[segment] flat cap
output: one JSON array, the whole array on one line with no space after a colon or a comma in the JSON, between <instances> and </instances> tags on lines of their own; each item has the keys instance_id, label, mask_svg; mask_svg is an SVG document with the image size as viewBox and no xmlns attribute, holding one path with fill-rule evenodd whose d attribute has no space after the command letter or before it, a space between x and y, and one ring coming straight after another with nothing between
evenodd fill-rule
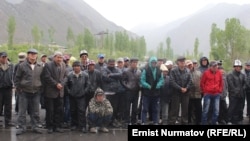
<instances>
[{"instance_id":1,"label":"flat cap","mask_svg":"<svg viewBox=\"0 0 250 141\"><path fill-rule=\"evenodd\" d=\"M179 56L178 58L177 56L177 61L184 61L186 58L183 56Z\"/></svg>"},{"instance_id":2,"label":"flat cap","mask_svg":"<svg viewBox=\"0 0 250 141\"><path fill-rule=\"evenodd\" d=\"M28 50L27 53L27 54L32 53L37 54L38 52L36 49L32 48Z\"/></svg>"},{"instance_id":3,"label":"flat cap","mask_svg":"<svg viewBox=\"0 0 250 141\"><path fill-rule=\"evenodd\" d=\"M6 52L0 52L0 56L3 57L1 56L6 56L4 57L8 56Z\"/></svg>"}]
</instances>

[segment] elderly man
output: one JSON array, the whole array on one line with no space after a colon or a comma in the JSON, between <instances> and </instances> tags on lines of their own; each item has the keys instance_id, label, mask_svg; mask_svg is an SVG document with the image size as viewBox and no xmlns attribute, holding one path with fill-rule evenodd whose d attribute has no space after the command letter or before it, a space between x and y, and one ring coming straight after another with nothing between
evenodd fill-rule
<instances>
[{"instance_id":1,"label":"elderly man","mask_svg":"<svg viewBox=\"0 0 250 141\"><path fill-rule=\"evenodd\" d=\"M64 86L66 82L67 76L66 66L63 62L63 54L60 52L55 52L53 57L53 61L46 63L44 69L44 73L45 93L45 97L46 117L46 125L48 129L48 133L50 134L54 132L58 132L62 133L63 131L60 127L61 124L63 119L63 102L64 90Z\"/></svg>"},{"instance_id":2,"label":"elderly man","mask_svg":"<svg viewBox=\"0 0 250 141\"><path fill-rule=\"evenodd\" d=\"M0 52L0 89L0 115L2 112L3 107L4 109L4 113L5 127L7 127L11 126L11 121L12 113L11 115L12 105L12 88L13 84L12 81L14 65L9 62L8 63L7 56L8 56L6 52Z\"/></svg>"},{"instance_id":3,"label":"elderly man","mask_svg":"<svg viewBox=\"0 0 250 141\"><path fill-rule=\"evenodd\" d=\"M37 55L38 53L36 49L30 49L27 53L27 58L24 62L20 64L17 70L15 78L15 83L16 89L20 92L19 95L19 109L17 121L20 128L17 130L16 135L18 135L22 134L26 132L26 113L29 107L30 111L30 115L32 127L33 132L38 133L43 133L38 129L39 119L40 121L39 116L40 92L42 85L41 78L41 74L43 70L43 66L37 62Z\"/></svg>"},{"instance_id":4,"label":"elderly man","mask_svg":"<svg viewBox=\"0 0 250 141\"><path fill-rule=\"evenodd\" d=\"M186 125L188 124L188 112L189 96L188 92L190 89L192 85L192 81L190 71L189 73L189 69L186 68L185 63L186 58L183 56L179 56L176 61L177 65L177 67L172 69L172 70L170 73L170 85L172 86L173 94L172 93L171 109L169 115L169 120L168 124L172 125L176 123L176 120L179 114L180 108L181 110L181 124ZM180 107L181 105L181 109Z\"/></svg>"}]
</instances>

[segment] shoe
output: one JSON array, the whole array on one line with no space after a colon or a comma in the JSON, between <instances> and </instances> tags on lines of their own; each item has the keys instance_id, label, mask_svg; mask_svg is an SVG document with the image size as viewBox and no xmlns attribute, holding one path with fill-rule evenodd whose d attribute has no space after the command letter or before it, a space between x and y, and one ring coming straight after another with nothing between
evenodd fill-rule
<instances>
[{"instance_id":1,"label":"shoe","mask_svg":"<svg viewBox=\"0 0 250 141\"><path fill-rule=\"evenodd\" d=\"M109 131L106 127L102 127L100 130L105 133L108 133Z\"/></svg>"},{"instance_id":2,"label":"shoe","mask_svg":"<svg viewBox=\"0 0 250 141\"><path fill-rule=\"evenodd\" d=\"M53 129L51 128L49 128L47 132L49 133L47 134L52 134L53 133Z\"/></svg>"},{"instance_id":3,"label":"shoe","mask_svg":"<svg viewBox=\"0 0 250 141\"><path fill-rule=\"evenodd\" d=\"M16 131L16 135L20 135L26 132L25 131L24 129L19 129Z\"/></svg>"},{"instance_id":4,"label":"shoe","mask_svg":"<svg viewBox=\"0 0 250 141\"><path fill-rule=\"evenodd\" d=\"M97 133L97 129L95 127L91 127L90 130L91 133Z\"/></svg>"},{"instance_id":5,"label":"shoe","mask_svg":"<svg viewBox=\"0 0 250 141\"><path fill-rule=\"evenodd\" d=\"M9 122L5 123L5 128L11 127L16 125L12 124L14 123Z\"/></svg>"},{"instance_id":6,"label":"shoe","mask_svg":"<svg viewBox=\"0 0 250 141\"><path fill-rule=\"evenodd\" d=\"M72 126L71 129L71 131L74 131L78 128L76 126Z\"/></svg>"},{"instance_id":7,"label":"shoe","mask_svg":"<svg viewBox=\"0 0 250 141\"><path fill-rule=\"evenodd\" d=\"M54 132L63 133L64 131L63 130L59 128L55 128L54 131Z\"/></svg>"},{"instance_id":8,"label":"shoe","mask_svg":"<svg viewBox=\"0 0 250 141\"><path fill-rule=\"evenodd\" d=\"M232 122L228 122L227 125L232 125Z\"/></svg>"},{"instance_id":9,"label":"shoe","mask_svg":"<svg viewBox=\"0 0 250 141\"><path fill-rule=\"evenodd\" d=\"M82 130L83 133L87 133L87 131L85 127L83 127Z\"/></svg>"},{"instance_id":10,"label":"shoe","mask_svg":"<svg viewBox=\"0 0 250 141\"><path fill-rule=\"evenodd\" d=\"M33 129L33 132L38 134L42 134L43 132L38 129L34 128L36 129Z\"/></svg>"},{"instance_id":11,"label":"shoe","mask_svg":"<svg viewBox=\"0 0 250 141\"><path fill-rule=\"evenodd\" d=\"M42 128L44 126L42 124L38 124L37 126L38 128Z\"/></svg>"},{"instance_id":12,"label":"shoe","mask_svg":"<svg viewBox=\"0 0 250 141\"><path fill-rule=\"evenodd\" d=\"M226 121L225 120L221 120L220 122L219 120L219 124L224 125L226 125Z\"/></svg>"}]
</instances>

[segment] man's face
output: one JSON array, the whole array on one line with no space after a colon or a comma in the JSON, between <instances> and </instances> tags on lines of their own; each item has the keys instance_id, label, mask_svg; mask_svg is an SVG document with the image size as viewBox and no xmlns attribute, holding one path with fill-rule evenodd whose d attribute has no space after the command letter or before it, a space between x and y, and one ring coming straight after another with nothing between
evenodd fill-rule
<instances>
[{"instance_id":1,"label":"man's face","mask_svg":"<svg viewBox=\"0 0 250 141\"><path fill-rule=\"evenodd\" d=\"M56 64L58 64L62 63L63 59L63 56L59 55L57 55L54 57L54 62L55 60Z\"/></svg>"},{"instance_id":2,"label":"man's face","mask_svg":"<svg viewBox=\"0 0 250 141\"><path fill-rule=\"evenodd\" d=\"M139 61L132 61L130 65L132 65L129 67L133 68L137 68L138 62Z\"/></svg>"},{"instance_id":3,"label":"man's face","mask_svg":"<svg viewBox=\"0 0 250 141\"><path fill-rule=\"evenodd\" d=\"M124 66L124 62L120 61L118 61L117 64L119 68L122 68Z\"/></svg>"},{"instance_id":4,"label":"man's face","mask_svg":"<svg viewBox=\"0 0 250 141\"><path fill-rule=\"evenodd\" d=\"M246 65L245 68L246 70L250 70L250 65Z\"/></svg>"},{"instance_id":5,"label":"man's face","mask_svg":"<svg viewBox=\"0 0 250 141\"><path fill-rule=\"evenodd\" d=\"M46 62L47 58L48 57L42 57L41 60L42 62Z\"/></svg>"},{"instance_id":6,"label":"man's face","mask_svg":"<svg viewBox=\"0 0 250 141\"><path fill-rule=\"evenodd\" d=\"M88 57L88 55L84 54L82 56L81 54L81 59L82 61L86 61Z\"/></svg>"},{"instance_id":7,"label":"man's face","mask_svg":"<svg viewBox=\"0 0 250 141\"><path fill-rule=\"evenodd\" d=\"M95 69L95 65L93 64L92 64L88 66L89 71L93 71Z\"/></svg>"},{"instance_id":8,"label":"man's face","mask_svg":"<svg viewBox=\"0 0 250 141\"><path fill-rule=\"evenodd\" d=\"M101 63L105 62L104 61L104 57L100 57L99 59L98 57L98 62Z\"/></svg>"},{"instance_id":9,"label":"man's face","mask_svg":"<svg viewBox=\"0 0 250 141\"><path fill-rule=\"evenodd\" d=\"M73 66L73 69L75 73L79 73L81 71L81 67L79 66Z\"/></svg>"},{"instance_id":10,"label":"man's face","mask_svg":"<svg viewBox=\"0 0 250 141\"><path fill-rule=\"evenodd\" d=\"M179 60L178 62L177 60L177 65L180 67L185 67L185 60Z\"/></svg>"},{"instance_id":11,"label":"man's face","mask_svg":"<svg viewBox=\"0 0 250 141\"><path fill-rule=\"evenodd\" d=\"M113 62L108 62L108 67L113 68L115 67L115 62L111 61Z\"/></svg>"},{"instance_id":12,"label":"man's face","mask_svg":"<svg viewBox=\"0 0 250 141\"><path fill-rule=\"evenodd\" d=\"M235 71L240 72L242 68L242 66L236 66L234 67Z\"/></svg>"},{"instance_id":13,"label":"man's face","mask_svg":"<svg viewBox=\"0 0 250 141\"><path fill-rule=\"evenodd\" d=\"M0 56L0 62L3 64L7 63L7 56Z\"/></svg>"},{"instance_id":14,"label":"man's face","mask_svg":"<svg viewBox=\"0 0 250 141\"><path fill-rule=\"evenodd\" d=\"M202 61L202 65L205 66L206 66L208 62L206 61L208 60L204 59Z\"/></svg>"},{"instance_id":15,"label":"man's face","mask_svg":"<svg viewBox=\"0 0 250 141\"><path fill-rule=\"evenodd\" d=\"M124 61L124 66L129 66L129 61Z\"/></svg>"},{"instance_id":16,"label":"man's face","mask_svg":"<svg viewBox=\"0 0 250 141\"><path fill-rule=\"evenodd\" d=\"M98 102L102 102L104 99L104 95L102 94L103 95L98 94L97 96L96 94L96 101Z\"/></svg>"},{"instance_id":17,"label":"man's face","mask_svg":"<svg viewBox=\"0 0 250 141\"><path fill-rule=\"evenodd\" d=\"M212 72L216 72L218 69L218 65L213 65L215 66L211 66L210 69Z\"/></svg>"},{"instance_id":18,"label":"man's face","mask_svg":"<svg viewBox=\"0 0 250 141\"><path fill-rule=\"evenodd\" d=\"M28 53L28 59L31 60L36 60L38 55L36 54L38 53Z\"/></svg>"},{"instance_id":19,"label":"man's face","mask_svg":"<svg viewBox=\"0 0 250 141\"><path fill-rule=\"evenodd\" d=\"M151 67L155 68L157 64L157 62L156 61L152 61L151 63Z\"/></svg>"}]
</instances>

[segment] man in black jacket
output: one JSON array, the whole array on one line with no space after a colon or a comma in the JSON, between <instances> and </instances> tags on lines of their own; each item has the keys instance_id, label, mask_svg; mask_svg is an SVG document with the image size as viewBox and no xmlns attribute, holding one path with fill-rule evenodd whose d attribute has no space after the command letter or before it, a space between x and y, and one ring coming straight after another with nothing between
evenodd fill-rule
<instances>
[{"instance_id":1,"label":"man in black jacket","mask_svg":"<svg viewBox=\"0 0 250 141\"><path fill-rule=\"evenodd\" d=\"M53 61L46 63L44 69L44 74L45 92L45 97L46 117L46 125L48 129L48 133L50 134L54 132L58 132L62 133L63 131L64 130L60 129L63 119L63 102L64 90L64 86L66 82L67 76L66 66L63 62L63 54L60 52L55 52L54 54Z\"/></svg>"},{"instance_id":2,"label":"man in black jacket","mask_svg":"<svg viewBox=\"0 0 250 141\"><path fill-rule=\"evenodd\" d=\"M8 56L6 52L0 52L0 89L0 114L2 113L2 109L4 109L4 113L5 127L7 127L11 126L11 121L12 113L11 115L12 105L12 90L13 82L12 84L13 76L13 72L14 66L7 60L7 56Z\"/></svg>"},{"instance_id":3,"label":"man in black jacket","mask_svg":"<svg viewBox=\"0 0 250 141\"><path fill-rule=\"evenodd\" d=\"M18 135L22 134L26 132L26 113L28 109L29 106L30 110L30 114L33 132L38 133L42 133L38 128L39 121L40 119L39 115L40 97L40 91L42 87L41 76L41 74L43 70L43 66L37 62L37 56L38 52L34 49L30 49L27 53L28 55L27 59L22 63L19 66L16 73L15 79L15 83L16 89L20 92L19 95L19 108L17 121L20 128L17 130L16 135Z\"/></svg>"},{"instance_id":4,"label":"man in black jacket","mask_svg":"<svg viewBox=\"0 0 250 141\"><path fill-rule=\"evenodd\" d=\"M86 72L82 71L81 70L80 65L81 65L79 61L75 61L73 64L73 71L69 73L67 83L67 85L69 89L69 93L71 121L71 130L76 130L77 128L81 130L82 130L83 134L87 132L86 127L86 105L88 105L85 100L87 92L88 92L88 88L90 85L88 79L88 75Z\"/></svg>"}]
</instances>

